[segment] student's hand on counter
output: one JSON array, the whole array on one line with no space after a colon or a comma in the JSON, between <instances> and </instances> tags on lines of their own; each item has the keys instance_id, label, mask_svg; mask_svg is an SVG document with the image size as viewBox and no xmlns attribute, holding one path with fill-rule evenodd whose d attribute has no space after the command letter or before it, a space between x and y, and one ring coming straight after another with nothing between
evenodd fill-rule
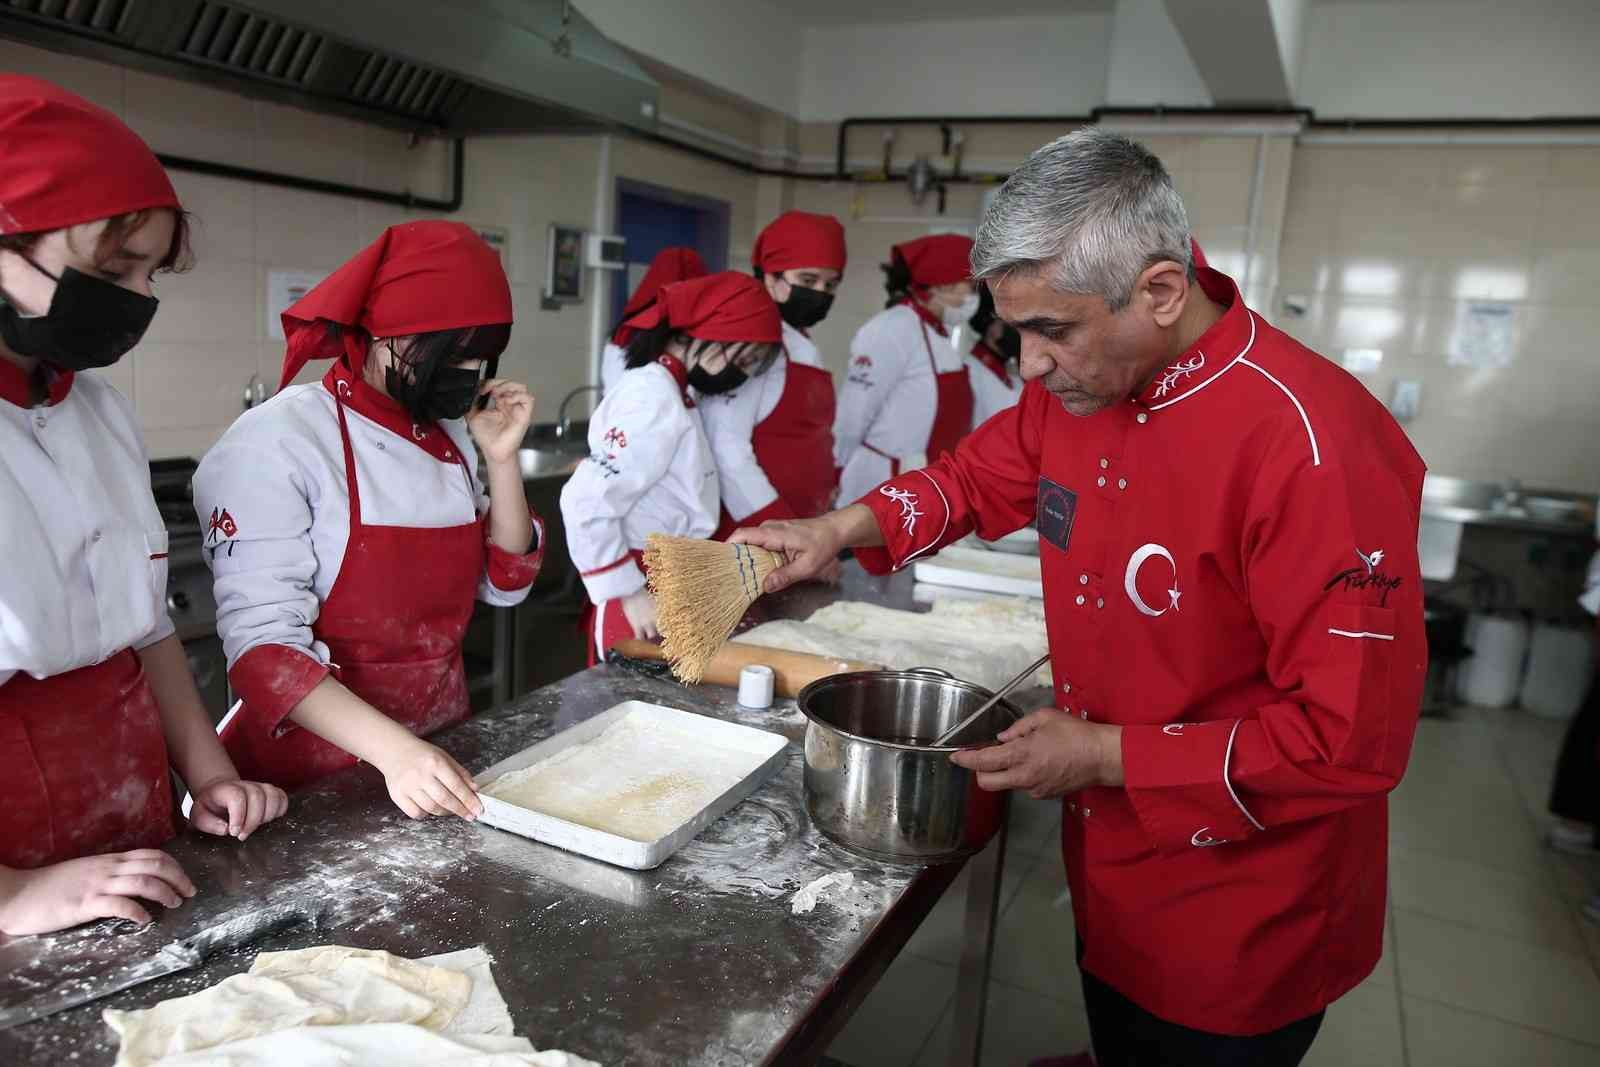
<instances>
[{"instance_id":1,"label":"student's hand on counter","mask_svg":"<svg viewBox=\"0 0 1600 1067\"><path fill-rule=\"evenodd\" d=\"M524 384L500 379L490 379L484 383L479 396L489 396L493 403L481 409L475 406L466 419L470 434L489 464L514 463L534 413L535 398Z\"/></svg>"},{"instance_id":2,"label":"student's hand on counter","mask_svg":"<svg viewBox=\"0 0 1600 1067\"><path fill-rule=\"evenodd\" d=\"M98 919L119 918L143 925L152 922L151 914L138 901L152 901L174 909L196 894L195 886L173 858L156 848L84 857L30 870L0 868L0 932L15 936L52 932Z\"/></svg>"},{"instance_id":3,"label":"student's hand on counter","mask_svg":"<svg viewBox=\"0 0 1600 1067\"><path fill-rule=\"evenodd\" d=\"M288 809L287 795L280 787L269 784L231 778L217 780L193 791L194 802L190 818L191 825L202 832L219 836L231 836L243 841L262 825L283 815Z\"/></svg>"},{"instance_id":4,"label":"student's hand on counter","mask_svg":"<svg viewBox=\"0 0 1600 1067\"><path fill-rule=\"evenodd\" d=\"M377 766L384 775L388 792L398 807L410 818L420 819L430 815L452 814L470 820L482 814L483 806L470 773L440 748L414 737Z\"/></svg>"},{"instance_id":5,"label":"student's hand on counter","mask_svg":"<svg viewBox=\"0 0 1600 1067\"><path fill-rule=\"evenodd\" d=\"M642 589L622 599L622 609L627 620L632 628L634 637L639 640L657 640L660 636L657 618L657 611L654 599L647 589Z\"/></svg>"}]
</instances>

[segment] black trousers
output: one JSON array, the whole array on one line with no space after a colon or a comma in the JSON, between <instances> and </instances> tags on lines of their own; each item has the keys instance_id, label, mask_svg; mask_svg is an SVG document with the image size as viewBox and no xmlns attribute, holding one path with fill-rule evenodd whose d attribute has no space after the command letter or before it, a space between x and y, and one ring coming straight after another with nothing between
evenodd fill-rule
<instances>
[{"instance_id":1,"label":"black trousers","mask_svg":"<svg viewBox=\"0 0 1600 1067\"><path fill-rule=\"evenodd\" d=\"M1086 972L1081 972L1096 1067L1297 1067L1309 1049L1326 1014L1322 1011L1269 1033L1245 1037L1209 1033L1162 1020Z\"/></svg>"},{"instance_id":2,"label":"black trousers","mask_svg":"<svg viewBox=\"0 0 1600 1067\"><path fill-rule=\"evenodd\" d=\"M1584 703L1570 724L1559 755L1549 808L1557 817L1595 825L1595 846L1600 849L1600 671L1596 672Z\"/></svg>"}]
</instances>

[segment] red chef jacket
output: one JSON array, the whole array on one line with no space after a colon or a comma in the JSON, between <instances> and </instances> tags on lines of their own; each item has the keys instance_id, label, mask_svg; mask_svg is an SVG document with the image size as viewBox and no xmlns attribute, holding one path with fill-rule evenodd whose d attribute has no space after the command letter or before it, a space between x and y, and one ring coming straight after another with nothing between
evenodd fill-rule
<instances>
[{"instance_id":1,"label":"red chef jacket","mask_svg":"<svg viewBox=\"0 0 1600 1067\"><path fill-rule=\"evenodd\" d=\"M1381 956L1386 893L1387 795L1405 771L1427 663L1416 539L1424 465L1397 424L1356 379L1249 312L1230 278L1205 268L1199 284L1227 313L1139 396L1088 417L1074 417L1038 384L937 463L886 482L861 499L877 516L888 547L857 553L869 571L896 569L973 531L990 540L1037 522L1057 706L1086 720L1121 725L1126 787L1086 789L1066 796L1062 840L1084 968L1164 1020L1219 1034L1263 1033L1317 1012L1368 976Z\"/></svg>"}]
</instances>

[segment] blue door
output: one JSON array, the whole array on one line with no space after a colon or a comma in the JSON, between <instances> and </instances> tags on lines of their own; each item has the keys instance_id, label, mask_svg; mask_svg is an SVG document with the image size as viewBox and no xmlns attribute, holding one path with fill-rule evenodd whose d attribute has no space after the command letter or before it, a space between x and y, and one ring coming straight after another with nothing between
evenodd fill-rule
<instances>
[{"instance_id":1,"label":"blue door","mask_svg":"<svg viewBox=\"0 0 1600 1067\"><path fill-rule=\"evenodd\" d=\"M627 270L614 274L610 319L617 323L628 297L640 282L654 257L667 247L682 246L696 250L712 272L726 270L730 211L728 203L627 179L617 179L617 232L626 239Z\"/></svg>"}]
</instances>

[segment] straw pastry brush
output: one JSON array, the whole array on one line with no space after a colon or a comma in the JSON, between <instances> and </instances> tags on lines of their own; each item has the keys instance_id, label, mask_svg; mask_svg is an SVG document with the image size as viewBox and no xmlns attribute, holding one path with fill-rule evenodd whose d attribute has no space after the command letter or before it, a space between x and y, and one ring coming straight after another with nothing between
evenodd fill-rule
<instances>
[{"instance_id":1,"label":"straw pastry brush","mask_svg":"<svg viewBox=\"0 0 1600 1067\"><path fill-rule=\"evenodd\" d=\"M656 600L658 626L663 636L662 648L677 678L691 685L699 682L714 654L727 640L751 604L762 594L766 578L785 563L784 556L756 546L655 534L648 536L644 557L649 587Z\"/></svg>"}]
</instances>

